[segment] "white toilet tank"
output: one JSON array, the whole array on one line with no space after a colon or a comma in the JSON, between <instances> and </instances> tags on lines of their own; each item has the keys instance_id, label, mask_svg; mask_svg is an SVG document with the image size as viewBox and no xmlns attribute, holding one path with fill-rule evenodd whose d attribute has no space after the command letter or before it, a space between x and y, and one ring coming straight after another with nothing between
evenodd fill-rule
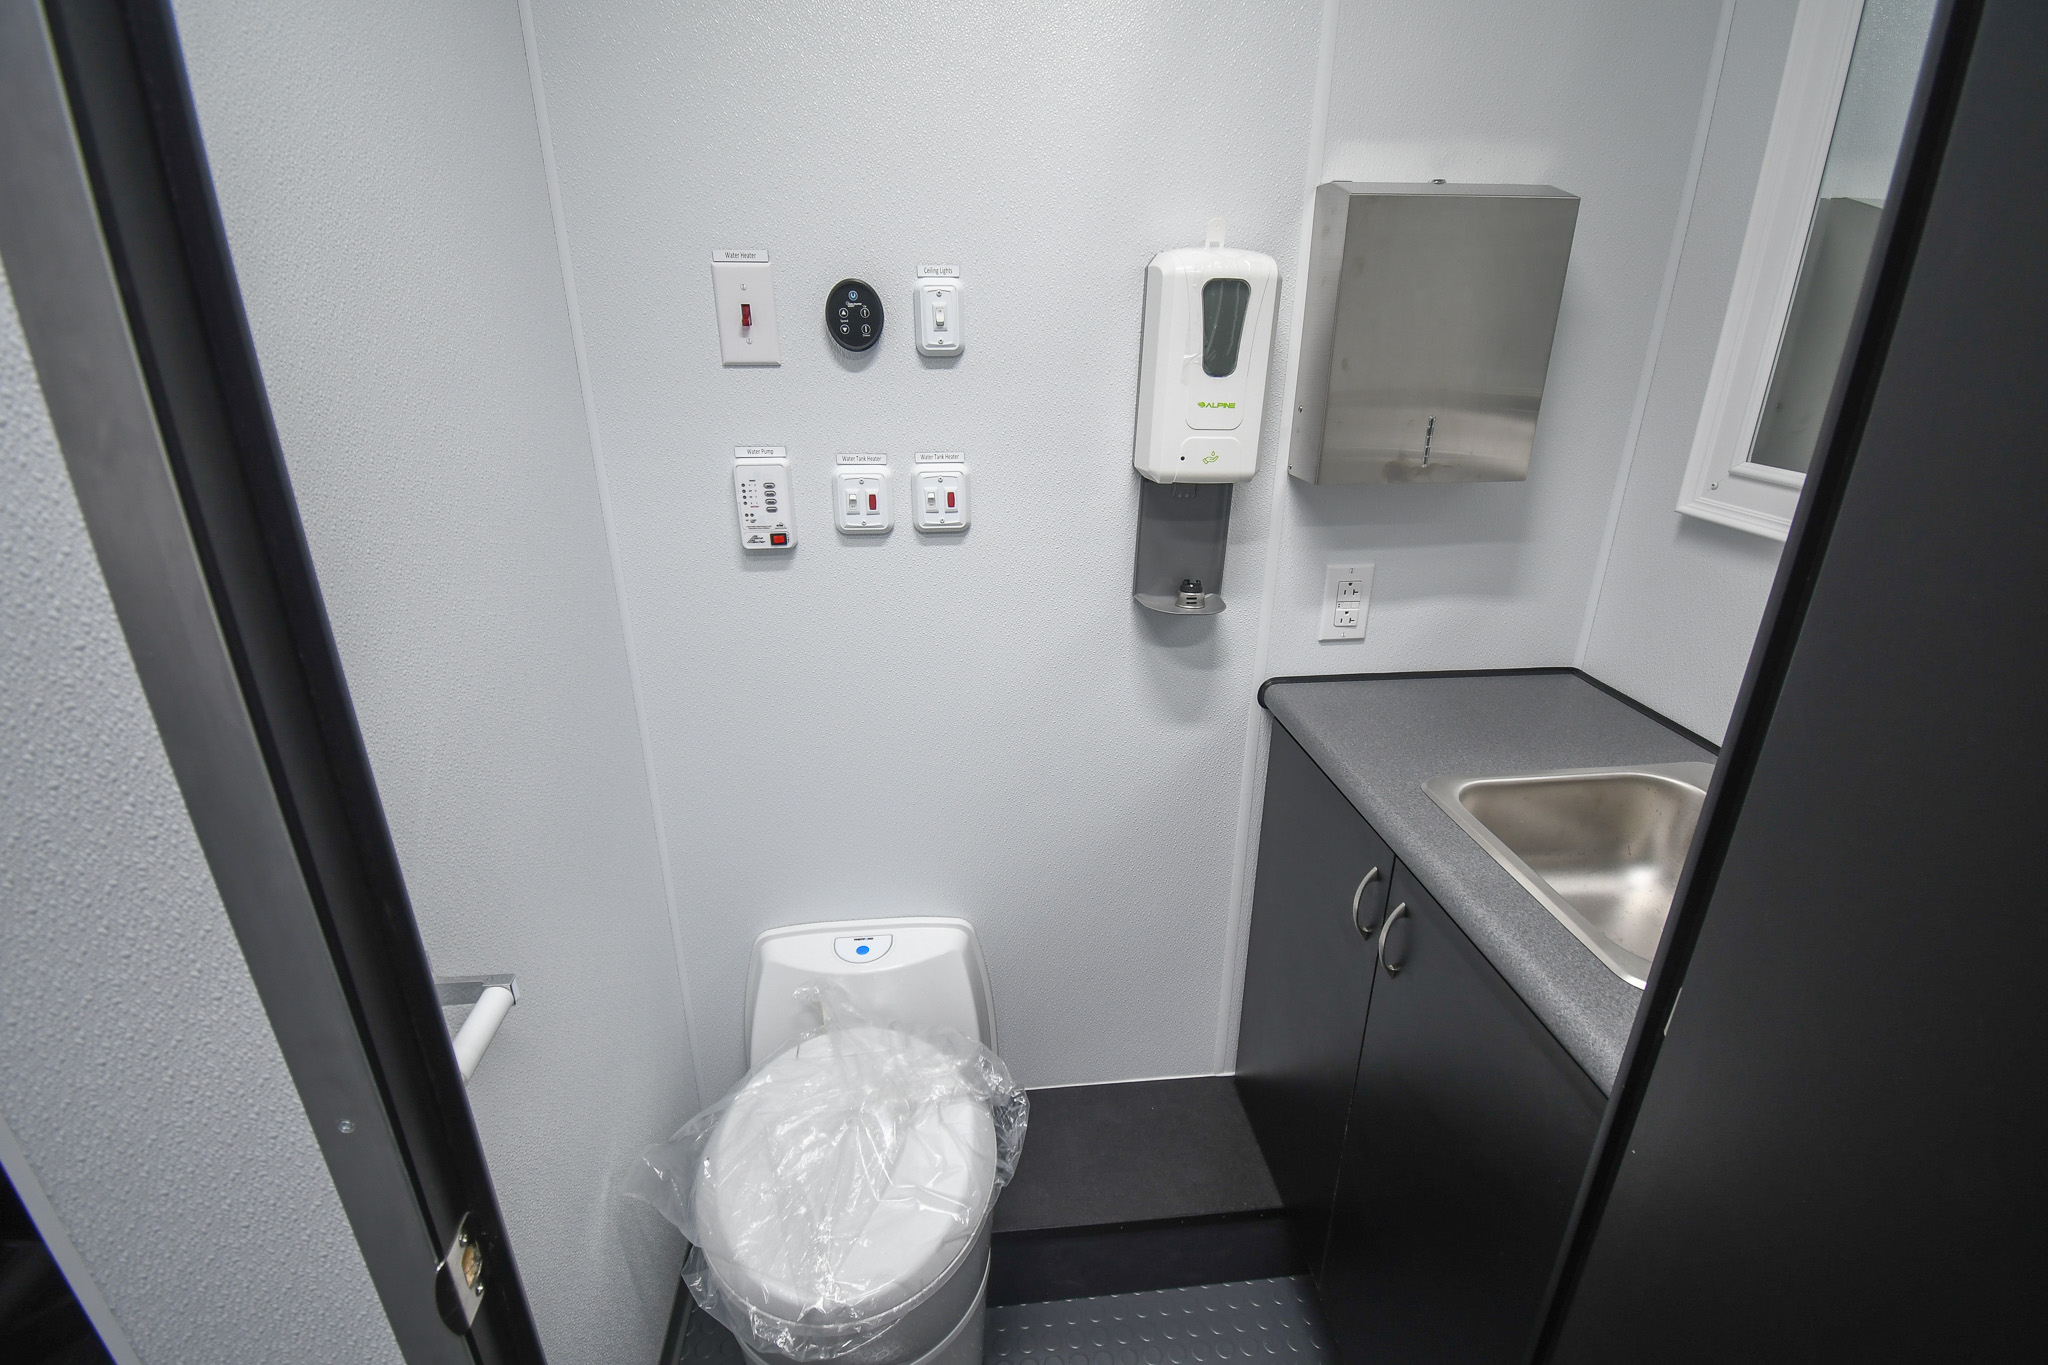
<instances>
[{"instance_id":1,"label":"white toilet tank","mask_svg":"<svg viewBox=\"0 0 2048 1365\"><path fill-rule=\"evenodd\" d=\"M995 1052L996 1034L986 968L972 924L957 918L913 917L804 924L768 930L755 939L746 1002L746 1045L749 1070L770 1059L801 1034L817 1026L817 1009L797 1002L793 991L808 979L827 978L844 989L859 1008L875 1022L944 1028L975 1039Z\"/></svg>"}]
</instances>

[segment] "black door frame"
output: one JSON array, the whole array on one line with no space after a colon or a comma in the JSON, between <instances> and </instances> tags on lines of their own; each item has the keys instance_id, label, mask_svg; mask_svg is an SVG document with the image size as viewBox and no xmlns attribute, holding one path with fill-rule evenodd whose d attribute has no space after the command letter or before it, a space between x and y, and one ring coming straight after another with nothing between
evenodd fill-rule
<instances>
[{"instance_id":1,"label":"black door frame","mask_svg":"<svg viewBox=\"0 0 2048 1365\"><path fill-rule=\"evenodd\" d=\"M0 248L52 421L122 628L201 845L396 1338L410 1365L539 1365L543 1358L329 627L233 271L168 0L0 0ZM482 1297L471 1306L443 1272L443 1258L465 1229L483 1254Z\"/></svg>"}]
</instances>

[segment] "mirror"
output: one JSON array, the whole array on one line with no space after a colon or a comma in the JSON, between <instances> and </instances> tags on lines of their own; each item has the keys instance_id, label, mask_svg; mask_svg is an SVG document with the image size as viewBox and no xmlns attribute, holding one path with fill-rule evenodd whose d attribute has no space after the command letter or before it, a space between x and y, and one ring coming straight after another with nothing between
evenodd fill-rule
<instances>
[{"instance_id":1,"label":"mirror","mask_svg":"<svg viewBox=\"0 0 2048 1365\"><path fill-rule=\"evenodd\" d=\"M1818 445L1830 397L1844 359L1923 62L1937 0L1805 0L1799 11L1744 247L1679 511L1782 540Z\"/></svg>"},{"instance_id":2,"label":"mirror","mask_svg":"<svg viewBox=\"0 0 2048 1365\"><path fill-rule=\"evenodd\" d=\"M1811 463L1832 385L1841 363L1903 135L1934 9L1934 0L1866 0L1784 331L1749 459L1752 463L1804 474Z\"/></svg>"}]
</instances>

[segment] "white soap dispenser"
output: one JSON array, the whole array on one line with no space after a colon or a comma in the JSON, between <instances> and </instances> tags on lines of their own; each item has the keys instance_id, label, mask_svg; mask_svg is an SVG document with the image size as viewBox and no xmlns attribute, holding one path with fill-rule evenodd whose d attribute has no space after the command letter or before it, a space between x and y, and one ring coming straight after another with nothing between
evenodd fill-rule
<instances>
[{"instance_id":1,"label":"white soap dispenser","mask_svg":"<svg viewBox=\"0 0 2048 1365\"><path fill-rule=\"evenodd\" d=\"M1251 478L1257 467L1265 387L1278 290L1277 264L1265 254L1225 247L1222 219L1212 220L1204 247L1162 251L1147 266L1139 398L1133 462L1141 479L1139 524L1132 593L1142 607L1169 615L1213 615L1224 610L1221 586L1232 485Z\"/></svg>"},{"instance_id":2,"label":"white soap dispenser","mask_svg":"<svg viewBox=\"0 0 2048 1365\"><path fill-rule=\"evenodd\" d=\"M1233 483L1248 480L1256 471L1265 385L1278 293L1278 267L1270 255L1223 246L1223 222L1212 221L1205 246L1161 251L1147 266L1139 399L1134 461L1138 473L1155 482Z\"/></svg>"}]
</instances>

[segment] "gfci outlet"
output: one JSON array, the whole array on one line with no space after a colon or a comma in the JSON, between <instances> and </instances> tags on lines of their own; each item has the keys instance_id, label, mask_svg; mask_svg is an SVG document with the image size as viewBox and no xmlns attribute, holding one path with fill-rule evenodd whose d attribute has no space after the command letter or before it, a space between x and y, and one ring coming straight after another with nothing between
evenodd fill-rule
<instances>
[{"instance_id":1,"label":"gfci outlet","mask_svg":"<svg viewBox=\"0 0 2048 1365\"><path fill-rule=\"evenodd\" d=\"M1361 640L1365 637L1374 566L1369 563L1327 564L1318 636L1320 641Z\"/></svg>"}]
</instances>

